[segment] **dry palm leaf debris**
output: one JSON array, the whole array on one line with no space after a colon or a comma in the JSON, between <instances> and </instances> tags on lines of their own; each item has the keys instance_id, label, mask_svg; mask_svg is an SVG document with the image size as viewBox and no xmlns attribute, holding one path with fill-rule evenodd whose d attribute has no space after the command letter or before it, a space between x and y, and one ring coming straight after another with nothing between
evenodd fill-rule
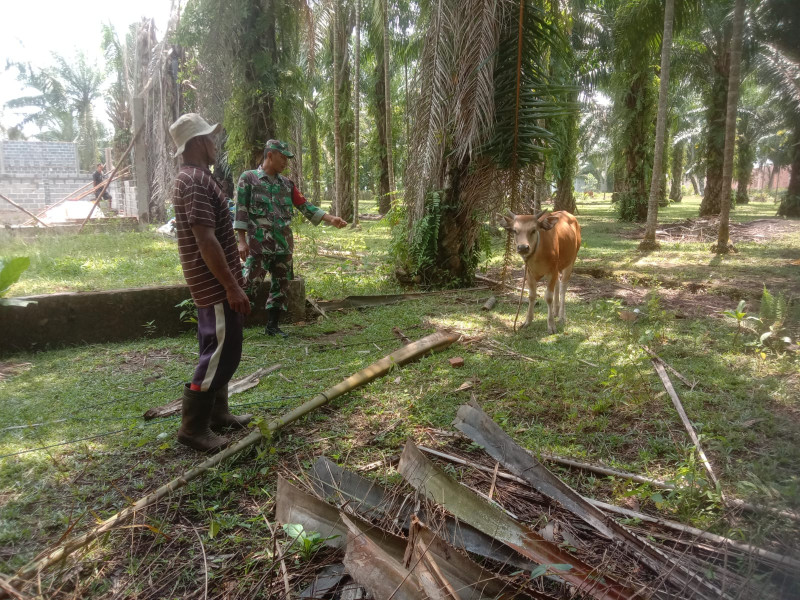
<instances>
[{"instance_id":1,"label":"dry palm leaf debris","mask_svg":"<svg viewBox=\"0 0 800 600\"><path fill-rule=\"evenodd\" d=\"M280 522L300 525L300 531L313 532L334 554L325 554L325 562L343 561L345 576L321 595L300 597L339 598L349 597L451 600L469 598L778 598L799 587L800 560L709 534L701 539L692 528L676 531L655 517L621 521L602 509L604 505L579 495L517 444L475 404L462 405L455 426L490 456L454 456L439 451L437 460L457 459L460 471L434 463L413 442L407 442L396 469L405 481L388 488L321 457L304 476L303 488L281 479L276 500L276 516ZM317 581L322 576L307 578L305 590L321 588ZM363 595L347 596L338 591L348 586Z\"/></svg>"}]
</instances>

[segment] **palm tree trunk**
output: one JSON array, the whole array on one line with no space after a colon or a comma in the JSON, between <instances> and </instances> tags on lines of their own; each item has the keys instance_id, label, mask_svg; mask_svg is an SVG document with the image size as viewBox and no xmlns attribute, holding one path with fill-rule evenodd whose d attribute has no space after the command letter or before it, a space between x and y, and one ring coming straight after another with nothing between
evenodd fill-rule
<instances>
[{"instance_id":1,"label":"palm tree trunk","mask_svg":"<svg viewBox=\"0 0 800 600\"><path fill-rule=\"evenodd\" d=\"M410 143L410 129L409 106L409 94L408 71L408 58L406 55L404 58L404 96L405 132L405 141L406 145Z\"/></svg>"},{"instance_id":2,"label":"palm tree trunk","mask_svg":"<svg viewBox=\"0 0 800 600\"><path fill-rule=\"evenodd\" d=\"M701 195L702 193L698 182L698 178L693 174L692 173L689 177L695 195Z\"/></svg>"},{"instance_id":3,"label":"palm tree trunk","mask_svg":"<svg viewBox=\"0 0 800 600\"><path fill-rule=\"evenodd\" d=\"M360 0L356 0L355 11L355 55L354 94L354 168L353 195L353 215L352 226L357 227L359 218L359 192L360 188L359 181L359 135L360 113L360 96L359 92L360 74Z\"/></svg>"},{"instance_id":4,"label":"palm tree trunk","mask_svg":"<svg viewBox=\"0 0 800 600\"><path fill-rule=\"evenodd\" d=\"M295 135L296 141L296 152L295 152L297 167L297 173L295 176L295 182L300 190L304 190L303 179L303 136L304 126L303 112L302 108L298 112Z\"/></svg>"},{"instance_id":5,"label":"palm tree trunk","mask_svg":"<svg viewBox=\"0 0 800 600\"><path fill-rule=\"evenodd\" d=\"M664 179L663 175L666 127L667 121L669 75L674 15L674 0L666 0L664 19L664 31L662 39L661 71L660 76L659 97L653 167L648 205L647 222L644 239L640 245L640 249L654 249L660 247L655 238L657 222L660 191Z\"/></svg>"},{"instance_id":6,"label":"palm tree trunk","mask_svg":"<svg viewBox=\"0 0 800 600\"><path fill-rule=\"evenodd\" d=\"M722 175L724 156L727 96L730 77L730 62L728 52L721 51L721 55L714 63L714 79L710 96L707 100L708 111L707 122L706 157L706 176L705 186L701 186L701 193L703 197L699 212L700 216L716 215L720 213L722 186Z\"/></svg>"},{"instance_id":7,"label":"palm tree trunk","mask_svg":"<svg viewBox=\"0 0 800 600\"><path fill-rule=\"evenodd\" d=\"M391 201L389 179L389 170L386 150L388 146L386 135L386 113L388 109L386 101L385 71L383 67L383 55L381 54L377 57L375 69L375 98L377 111L376 126L378 135L379 153L378 157L380 168L378 180L378 212L383 215L391 209Z\"/></svg>"},{"instance_id":8,"label":"palm tree trunk","mask_svg":"<svg viewBox=\"0 0 800 600\"><path fill-rule=\"evenodd\" d=\"M340 97L341 99L339 61L338 24L340 8L338 2L334 2L334 8L332 18L332 40L334 103L334 163L335 169L334 196L332 204L332 211L334 215L340 215L344 192L344 175L342 165L343 161L342 150L341 118Z\"/></svg>"},{"instance_id":9,"label":"palm tree trunk","mask_svg":"<svg viewBox=\"0 0 800 600\"><path fill-rule=\"evenodd\" d=\"M793 151L791 165L791 169L787 192L780 204L778 211L778 216L793 217L800 217L800 119L796 115L794 120Z\"/></svg>"},{"instance_id":10,"label":"palm tree trunk","mask_svg":"<svg viewBox=\"0 0 800 600\"><path fill-rule=\"evenodd\" d=\"M543 163L536 165L534 173L535 173L534 196L533 201L534 211L539 213L542 209L542 202L549 200L549 187L548 183L545 179L545 164Z\"/></svg>"},{"instance_id":11,"label":"palm tree trunk","mask_svg":"<svg viewBox=\"0 0 800 600\"><path fill-rule=\"evenodd\" d=\"M310 157L312 165L312 175L313 179L312 194L312 203L316 206L321 206L320 164L319 155L319 144L317 132L317 117L316 113L317 105L317 100L312 100L310 104L312 114L308 120L308 131L310 150Z\"/></svg>"},{"instance_id":12,"label":"palm tree trunk","mask_svg":"<svg viewBox=\"0 0 800 600\"><path fill-rule=\"evenodd\" d=\"M573 183L577 167L578 143L578 115L574 114L566 118L565 131L565 138L562 142L566 148L566 152L559 153L559 177L556 183L557 188L554 200L554 211L565 211L573 214L577 214L577 208ZM569 101L577 104L578 96L576 92L570 96Z\"/></svg>"},{"instance_id":13,"label":"palm tree trunk","mask_svg":"<svg viewBox=\"0 0 800 600\"><path fill-rule=\"evenodd\" d=\"M745 0L736 0L734 12L733 27L731 42L730 59L731 63L727 101L726 120L725 149L723 165L722 190L719 231L716 249L716 253L729 253L729 217L731 201L731 191L736 125L736 121L740 83L739 78L742 48L745 4Z\"/></svg>"},{"instance_id":14,"label":"palm tree trunk","mask_svg":"<svg viewBox=\"0 0 800 600\"><path fill-rule=\"evenodd\" d=\"M386 150L388 166L388 172L390 193L395 191L395 186L393 166L392 139L392 116L391 93L391 84L389 64L390 59L389 46L388 0L383 0L382 6L383 10L383 36L385 91L386 113L386 135L387 143Z\"/></svg>"},{"instance_id":15,"label":"palm tree trunk","mask_svg":"<svg viewBox=\"0 0 800 600\"><path fill-rule=\"evenodd\" d=\"M680 141L675 146L673 151L671 175L671 185L669 197L672 202L678 203L682 201L682 193L683 165L685 149L685 141Z\"/></svg>"},{"instance_id":16,"label":"palm tree trunk","mask_svg":"<svg viewBox=\"0 0 800 600\"><path fill-rule=\"evenodd\" d=\"M752 172L754 156L751 142L747 134L747 130L749 125L749 116L745 113L741 118L741 130L738 141L738 145L737 162L734 175L736 176L737 188L735 198L736 205L749 203L748 187L750 183Z\"/></svg>"}]
</instances>

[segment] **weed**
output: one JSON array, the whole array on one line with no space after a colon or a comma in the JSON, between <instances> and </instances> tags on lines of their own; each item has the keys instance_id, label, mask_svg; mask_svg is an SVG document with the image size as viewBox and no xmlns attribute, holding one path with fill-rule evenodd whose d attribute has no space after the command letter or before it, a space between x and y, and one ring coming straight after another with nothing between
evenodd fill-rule
<instances>
[{"instance_id":1,"label":"weed","mask_svg":"<svg viewBox=\"0 0 800 600\"><path fill-rule=\"evenodd\" d=\"M255 412L261 426L401 346L390 331L394 326L416 339L441 326L502 343L511 353L468 343L425 357L338 399L191 484L141 517L173 541L144 527L114 532L92 550L92 560L110 567L81 574L98 589L116 586L132 598L153 579L170 582L164 597L187 597L196 592L196 564L202 564L201 547L181 517L200 530L214 587L225 572L230 594L245 598L273 562L271 538L258 511L270 511L278 473L295 472L322 454L352 468L395 455L406 437L430 442L430 429L450 429L458 407L470 397L457 389L467 380L477 382L469 392L508 433L532 451L565 455L675 482L680 488L673 493L562 469L558 474L581 493L612 501L632 492L649 509L728 535L727 525L719 519L719 492L709 485L668 399L637 344L649 329L662 344L658 353L680 373L703 382L690 391L675 384L728 494L797 510L800 505L800 442L795 419L800 393L795 357L777 352L766 362L742 344L730 344L731 321L719 319L717 308L697 318L671 319L673 306L660 294L660 305L647 303L637 323L620 321L621 298L567 296L570 321L563 335L547 339L541 310L528 330L511 333L516 304L502 299L491 313L479 310L489 291L460 291L362 311L330 312L326 321L295 326L289 344L263 338L258 328L246 328L243 358L237 377L279 362L285 367L248 391L230 397L232 411ZM32 366L0 380L0 444L0 549L0 572L13 572L68 532L76 534L194 466L199 457L175 443L176 418L142 422L143 411L176 400L196 354L196 337L188 332L179 336L19 354L3 359ZM736 279L755 271L782 284L770 288L775 299L794 274L781 256L800 239L792 233L770 245L743 244L735 260L710 265L702 244L672 244L646 257L635 251L636 242L621 235L633 227L614 222L610 205L599 200L580 205L580 219L588 244L577 260L614 275L634 269L640 281ZM146 232L122 238L117 252L105 252L100 233L58 239L72 254L43 239L30 243L31 268L10 292L29 293L33 282L42 291L105 286L97 274L106 270L109 282L154 282L159 276L181 278L173 241L155 240ZM295 261L310 296L332 298L339 294L396 292L387 246L395 228L385 221L363 222L359 232L298 224ZM793 551L797 546L795 530L780 521L735 519L735 537L756 543L760 538ZM310 253L309 233L325 248L366 250L368 258L346 262ZM86 280L49 270L47 258L86 257L69 264ZM697 215L697 201L688 199L664 210L667 220ZM738 206L738 218L767 215L764 206ZM496 239L489 269L502 265L502 242ZM394 484L402 480L394 469L378 471L376 478ZM446 361L456 355L466 359L463 369L452 369ZM337 335L338 346L320 344L325 333ZM308 532L308 557L319 542ZM22 244L0 242L4 256L11 246Z\"/></svg>"},{"instance_id":2,"label":"weed","mask_svg":"<svg viewBox=\"0 0 800 600\"><path fill-rule=\"evenodd\" d=\"M320 533L316 532L308 532L299 524L288 523L283 525L283 531L292 539L286 550L292 551L296 551L302 559L306 561L310 560L321 546L328 540L333 539L337 536L322 537Z\"/></svg>"},{"instance_id":3,"label":"weed","mask_svg":"<svg viewBox=\"0 0 800 600\"><path fill-rule=\"evenodd\" d=\"M184 323L197 323L197 308L192 298L189 298L179 303L174 307L181 309L179 317L180 321Z\"/></svg>"},{"instance_id":4,"label":"weed","mask_svg":"<svg viewBox=\"0 0 800 600\"><path fill-rule=\"evenodd\" d=\"M737 322L737 330L734 337L734 343L739 339L742 329L744 321L749 317L745 309L746 303L745 299L740 301L734 310L729 310L723 311L722 315L734 318Z\"/></svg>"}]
</instances>

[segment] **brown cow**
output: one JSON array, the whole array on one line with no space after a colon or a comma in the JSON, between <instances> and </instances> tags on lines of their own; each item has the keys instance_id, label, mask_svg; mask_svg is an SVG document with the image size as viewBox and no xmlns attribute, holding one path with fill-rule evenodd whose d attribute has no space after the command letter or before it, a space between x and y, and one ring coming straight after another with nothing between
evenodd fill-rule
<instances>
[{"instance_id":1,"label":"brown cow","mask_svg":"<svg viewBox=\"0 0 800 600\"><path fill-rule=\"evenodd\" d=\"M515 215L509 211L507 216L499 215L505 223L504 228L514 233L517 251L525 262L527 283L530 291L527 315L523 327L531 324L536 296L536 288L540 279L547 276L547 286L545 297L548 307L548 333L556 333L555 318L557 314L561 324L565 324L565 296L567 287L581 242L580 226L573 215L565 211L550 212L546 211L532 215Z\"/></svg>"}]
</instances>

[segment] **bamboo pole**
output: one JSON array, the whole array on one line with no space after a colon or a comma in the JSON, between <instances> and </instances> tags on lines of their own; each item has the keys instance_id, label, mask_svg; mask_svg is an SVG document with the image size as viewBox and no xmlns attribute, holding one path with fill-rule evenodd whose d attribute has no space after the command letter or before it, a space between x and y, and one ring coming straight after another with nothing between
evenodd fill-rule
<instances>
[{"instance_id":1,"label":"bamboo pole","mask_svg":"<svg viewBox=\"0 0 800 600\"><path fill-rule=\"evenodd\" d=\"M117 163L117 165L113 170L107 179L103 182L104 184L100 190L98 196L101 197L106 190L111 181L115 176L119 168L120 164L124 163L125 160L133 148L136 140L142 129L141 126L134 135L129 145ZM88 215L79 228L78 233L82 231L92 214L98 203L96 201L92 206Z\"/></svg>"},{"instance_id":2,"label":"bamboo pole","mask_svg":"<svg viewBox=\"0 0 800 600\"><path fill-rule=\"evenodd\" d=\"M9 585L15 586L40 574L43 570L64 559L77 550L86 546L103 534L124 523L138 511L156 503L173 492L183 487L226 459L262 440L265 434L257 429L237 443L203 462L127 507L83 535L68 541L44 556L24 566L8 581ZM401 366L429 352L445 348L455 342L460 336L454 333L439 331L401 348L318 395L300 406L269 423L265 428L265 433L269 435L338 397L388 373L396 366Z\"/></svg>"},{"instance_id":3,"label":"bamboo pole","mask_svg":"<svg viewBox=\"0 0 800 600\"><path fill-rule=\"evenodd\" d=\"M0 198L4 199L13 206L33 218L44 226L49 228L49 225L43 221L23 207L2 194L0 194Z\"/></svg>"}]
</instances>

